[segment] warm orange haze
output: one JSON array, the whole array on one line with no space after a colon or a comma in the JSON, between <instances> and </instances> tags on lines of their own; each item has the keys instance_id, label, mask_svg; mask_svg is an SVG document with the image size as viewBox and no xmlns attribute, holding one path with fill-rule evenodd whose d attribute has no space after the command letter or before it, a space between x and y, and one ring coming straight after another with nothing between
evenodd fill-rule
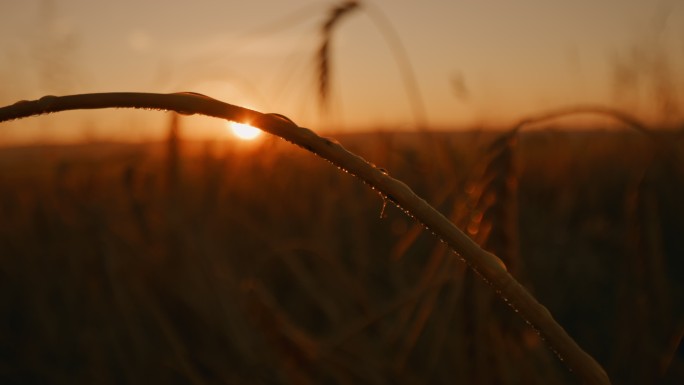
<instances>
[{"instance_id":1,"label":"warm orange haze","mask_svg":"<svg viewBox=\"0 0 684 385\"><path fill-rule=\"evenodd\" d=\"M684 3L678 0L520 1L358 0L146 1L27 0L0 4L0 292L0 384L287 384L684 385Z\"/></svg>"},{"instance_id":2,"label":"warm orange haze","mask_svg":"<svg viewBox=\"0 0 684 385\"><path fill-rule=\"evenodd\" d=\"M0 17L0 48L3 52L0 76L8 80L0 93L1 104L53 94L105 91L197 92L262 111L283 113L300 124L324 132L365 129L410 130L420 123L439 129L459 129L506 124L542 110L577 104L595 103L626 109L649 122L672 124L681 118L680 106L684 81L684 7L677 1L632 0L552 2L539 0L509 1L370 1L346 15L333 28L329 49L330 100L327 112L322 112L316 101L318 80L316 54L320 47L321 27L335 2L329 1L206 1L190 4L178 0L158 3L39 0L3 2ZM163 133L164 116L125 112L63 115L54 125L42 120L14 123L3 128L3 142L76 140L157 138ZM201 137L213 136L222 130L220 122L208 121L191 131ZM424 106L424 122L417 118L415 105L418 98ZM410 71L417 87L411 89L406 73ZM55 130L63 122L75 128Z\"/></svg>"}]
</instances>

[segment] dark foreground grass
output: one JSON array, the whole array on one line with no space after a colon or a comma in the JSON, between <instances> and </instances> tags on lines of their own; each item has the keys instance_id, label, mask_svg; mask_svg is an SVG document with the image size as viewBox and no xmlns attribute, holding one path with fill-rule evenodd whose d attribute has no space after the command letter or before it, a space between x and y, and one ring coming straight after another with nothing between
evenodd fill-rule
<instances>
[{"instance_id":1,"label":"dark foreground grass","mask_svg":"<svg viewBox=\"0 0 684 385\"><path fill-rule=\"evenodd\" d=\"M136 145L97 145L0 150L0 383L157 383L180 384L267 383L437 383L539 384L576 382L536 335L474 275L428 232L415 229L412 220L389 204L380 218L383 200L356 180L298 149L270 139L257 147L245 148L224 143L192 143ZM517 182L517 195L499 210L516 209L517 254L515 275L542 301L576 340L605 367L615 384L680 383L684 377L684 358L679 345L684 327L684 248L681 237L684 226L684 171L681 139L672 138L667 146L654 145L637 134L598 132L579 134L539 132L520 136L514 155L518 167L509 171ZM346 146L400 178L456 223L471 225L482 208L471 199L492 160L489 143L496 136L466 133L425 136L377 134L340 138ZM484 226L466 229L475 237Z\"/></svg>"}]
</instances>

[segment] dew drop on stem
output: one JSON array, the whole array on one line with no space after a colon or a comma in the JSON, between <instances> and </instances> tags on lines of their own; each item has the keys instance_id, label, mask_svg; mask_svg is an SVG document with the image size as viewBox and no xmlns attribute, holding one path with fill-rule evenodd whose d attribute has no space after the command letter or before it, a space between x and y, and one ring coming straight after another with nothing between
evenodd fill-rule
<instances>
[{"instance_id":1,"label":"dew drop on stem","mask_svg":"<svg viewBox=\"0 0 684 385\"><path fill-rule=\"evenodd\" d=\"M382 200L383 202L382 207L380 213L380 219L384 219L387 218L386 210L387 204L388 199L384 196L382 196Z\"/></svg>"}]
</instances>

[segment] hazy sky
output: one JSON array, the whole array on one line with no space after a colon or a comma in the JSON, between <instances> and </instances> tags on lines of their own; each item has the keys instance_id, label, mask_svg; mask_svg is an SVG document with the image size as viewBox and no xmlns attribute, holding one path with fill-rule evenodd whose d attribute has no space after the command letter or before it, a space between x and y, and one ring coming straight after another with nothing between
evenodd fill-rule
<instances>
[{"instance_id":1,"label":"hazy sky","mask_svg":"<svg viewBox=\"0 0 684 385\"><path fill-rule=\"evenodd\" d=\"M409 96L391 36L397 36L410 61L430 126L451 127L501 123L555 107L579 103L599 103L627 109L645 118L676 116L684 98L684 3L680 0L387 0L360 1L362 8L346 16L335 28L331 48L331 100L329 112L321 115L317 102L315 55L320 41L320 27L337 1L311 0L191 1L163 0L25 0L0 3L0 103L6 105L20 99L34 99L43 95L109 91L198 92L235 104L286 115L302 125L321 131L342 127L349 129L360 127L411 128L416 122L415 95ZM66 134L107 139L121 134L135 139L162 130L167 116L160 113L117 111L109 114L101 111L69 114L1 125L0 138L22 140L38 138L58 139ZM191 121L208 133L220 124L200 119ZM391 24L393 33L382 26L383 19Z\"/></svg>"}]
</instances>

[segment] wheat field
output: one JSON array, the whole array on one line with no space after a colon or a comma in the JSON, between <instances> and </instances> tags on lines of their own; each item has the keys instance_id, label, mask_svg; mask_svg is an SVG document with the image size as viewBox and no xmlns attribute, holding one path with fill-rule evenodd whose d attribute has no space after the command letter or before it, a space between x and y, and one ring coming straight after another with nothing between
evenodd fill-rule
<instances>
[{"instance_id":1,"label":"wheat field","mask_svg":"<svg viewBox=\"0 0 684 385\"><path fill-rule=\"evenodd\" d=\"M102 144L7 149L0 151L0 256L3 314L0 377L3 383L378 383L458 383L513 384L579 383L532 330L433 235L357 180L301 150L271 138L252 148L221 142L190 142L181 137L193 120L174 117L167 142L134 145ZM681 229L684 221L682 142L676 135L656 145L634 132L600 130L577 133L550 129L517 133L474 132L427 134L371 133L339 136L340 142L407 183L479 243L502 258L513 274L551 311L574 338L603 365L615 384L679 383L684 370L680 343L684 317Z\"/></svg>"},{"instance_id":2,"label":"wheat field","mask_svg":"<svg viewBox=\"0 0 684 385\"><path fill-rule=\"evenodd\" d=\"M0 122L73 109L132 108L163 110L168 122L164 140L135 142L95 141L63 145L42 144L0 147L0 384L458 384L684 384L684 143L682 124L675 125L676 97L656 73L656 101L667 115L667 127L648 127L628 113L600 105L575 105L524 118L506 128L430 129L428 110L404 45L384 13L367 2L341 1L328 9L317 31L311 71L321 120L329 119L340 106L334 75L334 36L344 21L363 12L388 47L404 88L413 122L399 129L320 135L277 113L261 113L193 92L162 94L123 92L45 96L0 107ZM225 139L188 139L199 124L193 114L255 125L270 135L249 145ZM581 114L598 115L611 122L589 126L558 119ZM457 97L465 99L469 91L460 72L455 80ZM132 123L120 132L146 132Z\"/></svg>"}]
</instances>

